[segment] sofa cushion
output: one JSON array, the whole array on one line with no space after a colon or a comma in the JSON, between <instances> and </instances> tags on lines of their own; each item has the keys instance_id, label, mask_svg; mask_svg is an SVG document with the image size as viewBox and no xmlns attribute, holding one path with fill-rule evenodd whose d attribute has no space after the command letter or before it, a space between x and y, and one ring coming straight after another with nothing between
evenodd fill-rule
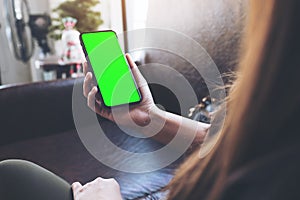
<instances>
[{"instance_id":1,"label":"sofa cushion","mask_svg":"<svg viewBox=\"0 0 300 200\"><path fill-rule=\"evenodd\" d=\"M150 46L157 42L166 43L164 46L172 46L184 55L189 54L193 54L201 56L201 61L198 67L207 67L207 56L204 56L202 52L193 52L194 49L182 48L181 43L175 40L169 41L170 34L163 31L168 32L172 31L190 38L200 45L205 49L216 65L221 74L234 71L238 60L241 36L243 33L246 15L246 11L248 0L184 0L186 1L174 0L165 1L157 0L149 1L146 26L157 29L161 29L161 40L154 39L151 44L151 41L146 44ZM145 55L138 61L142 64L146 64L157 63L168 66L176 70L188 80L198 98L198 103L204 97L209 94L206 84L202 76L195 69L191 63L175 53L164 49L154 48L137 49L133 48L130 50L137 55ZM154 94L156 101L164 106L168 110L182 115L186 115L187 111L184 113L180 112L180 106L173 93L163 86L157 85L151 85L151 89ZM129 36L132 35L129 41L129 47L133 47L140 41L140 37L135 41L135 31L131 34L129 30ZM157 75L165 74L167 76L169 72L165 69L156 70ZM150 35L151 31L146 30L145 35L146 40ZM223 76L224 84L228 83L228 76ZM169 75L169 79L174 79L174 82L179 81L176 77Z\"/></svg>"},{"instance_id":2,"label":"sofa cushion","mask_svg":"<svg viewBox=\"0 0 300 200\"><path fill-rule=\"evenodd\" d=\"M41 82L17 85L9 86L2 86L0 89L0 117L1 129L0 138L1 136L0 145L33 137L39 137L57 133L74 128L75 128L73 121L72 110L72 91L75 79L69 79L67 80L61 80L46 82Z\"/></svg>"}]
</instances>

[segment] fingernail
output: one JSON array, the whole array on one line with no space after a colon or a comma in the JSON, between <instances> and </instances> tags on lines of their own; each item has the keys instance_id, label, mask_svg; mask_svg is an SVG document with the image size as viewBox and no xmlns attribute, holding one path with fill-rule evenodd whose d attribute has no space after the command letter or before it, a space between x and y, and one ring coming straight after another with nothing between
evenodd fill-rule
<instances>
[{"instance_id":1,"label":"fingernail","mask_svg":"<svg viewBox=\"0 0 300 200\"><path fill-rule=\"evenodd\" d=\"M94 86L93 89L94 92L98 92L96 91L98 90L96 86Z\"/></svg>"}]
</instances>

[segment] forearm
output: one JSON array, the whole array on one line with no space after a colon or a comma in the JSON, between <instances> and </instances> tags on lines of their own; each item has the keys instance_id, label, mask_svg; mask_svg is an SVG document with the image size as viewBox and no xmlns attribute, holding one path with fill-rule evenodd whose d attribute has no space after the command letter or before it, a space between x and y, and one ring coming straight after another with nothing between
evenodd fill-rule
<instances>
[{"instance_id":1,"label":"forearm","mask_svg":"<svg viewBox=\"0 0 300 200\"><path fill-rule=\"evenodd\" d=\"M181 141L188 140L192 140L192 145L197 145L201 144L204 140L206 134L210 126L209 124L202 123L168 112L159 109L159 108L155 107L150 113L152 127L157 127L159 128L153 138L164 144L169 143L176 135ZM149 134L146 128L144 134Z\"/></svg>"}]
</instances>

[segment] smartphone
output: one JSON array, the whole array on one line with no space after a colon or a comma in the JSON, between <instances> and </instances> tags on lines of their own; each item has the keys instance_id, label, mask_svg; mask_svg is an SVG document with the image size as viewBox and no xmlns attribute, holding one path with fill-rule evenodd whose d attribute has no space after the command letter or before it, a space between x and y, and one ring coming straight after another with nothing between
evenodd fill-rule
<instances>
[{"instance_id":1,"label":"smartphone","mask_svg":"<svg viewBox=\"0 0 300 200\"><path fill-rule=\"evenodd\" d=\"M107 107L119 106L120 105L137 103L141 101L142 99L141 95L130 69L130 68L119 44L117 36L114 31L109 30L107 31L102 31L81 33L80 38L81 44L84 52L87 59L88 65L90 65L93 71L96 80L103 104Z\"/></svg>"}]
</instances>

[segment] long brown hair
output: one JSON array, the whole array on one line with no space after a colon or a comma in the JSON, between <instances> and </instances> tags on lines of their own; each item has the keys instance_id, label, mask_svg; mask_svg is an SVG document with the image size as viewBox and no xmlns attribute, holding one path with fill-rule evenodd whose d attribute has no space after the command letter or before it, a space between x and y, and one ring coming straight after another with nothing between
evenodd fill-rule
<instances>
[{"instance_id":1,"label":"long brown hair","mask_svg":"<svg viewBox=\"0 0 300 200\"><path fill-rule=\"evenodd\" d=\"M258 159L275 152L282 150L295 143L299 143L300 133L297 118L300 114L300 6L300 0L250 0L247 28L244 36L238 71L238 77L229 95L228 112L220 138L213 150L205 158L200 159L197 151L182 165L169 186L169 199L191 200L196 199L219 199L227 177L236 170Z\"/></svg>"}]
</instances>

